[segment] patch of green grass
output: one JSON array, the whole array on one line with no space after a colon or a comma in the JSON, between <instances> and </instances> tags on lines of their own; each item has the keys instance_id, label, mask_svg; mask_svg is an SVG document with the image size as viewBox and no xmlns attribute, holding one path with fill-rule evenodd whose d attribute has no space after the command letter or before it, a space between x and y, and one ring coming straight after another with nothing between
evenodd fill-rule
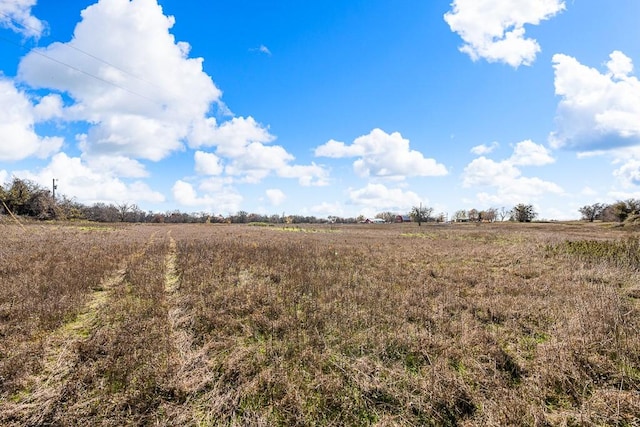
<instances>
[{"instance_id":1,"label":"patch of green grass","mask_svg":"<svg viewBox=\"0 0 640 427\"><path fill-rule=\"evenodd\" d=\"M562 243L555 245L547 245L545 248L548 254L558 255L559 254L567 254L587 262L602 262L619 267L628 268L635 271L640 270L640 240L636 237L630 237L626 239L616 240L580 240L574 241L568 240Z\"/></svg>"}]
</instances>

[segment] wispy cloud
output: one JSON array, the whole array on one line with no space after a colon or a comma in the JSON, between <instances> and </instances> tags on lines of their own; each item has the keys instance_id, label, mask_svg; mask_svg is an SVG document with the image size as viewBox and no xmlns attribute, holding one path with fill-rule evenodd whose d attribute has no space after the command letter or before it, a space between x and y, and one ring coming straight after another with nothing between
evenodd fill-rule
<instances>
[{"instance_id":1,"label":"wispy cloud","mask_svg":"<svg viewBox=\"0 0 640 427\"><path fill-rule=\"evenodd\" d=\"M564 0L541 0L537 1L523 0L454 0L452 4L452 10L445 14L444 18L452 30L460 35L464 42L460 50L470 56L474 61L483 58L490 62L502 62L510 65L515 68L521 65L531 65L534 61L541 48L535 39L527 38L525 34L525 25L538 25L541 21L550 19L565 9Z\"/></svg>"},{"instance_id":2,"label":"wispy cloud","mask_svg":"<svg viewBox=\"0 0 640 427\"><path fill-rule=\"evenodd\" d=\"M488 145L487 144L483 144L476 146L472 147L471 152L472 153L478 155L484 155L488 154L492 152L497 148L499 147L499 143L495 141Z\"/></svg>"},{"instance_id":3,"label":"wispy cloud","mask_svg":"<svg viewBox=\"0 0 640 427\"><path fill-rule=\"evenodd\" d=\"M258 52L264 54L268 56L272 56L272 53L268 47L263 44L262 43L259 47L253 48L250 49L251 52Z\"/></svg>"}]
</instances>

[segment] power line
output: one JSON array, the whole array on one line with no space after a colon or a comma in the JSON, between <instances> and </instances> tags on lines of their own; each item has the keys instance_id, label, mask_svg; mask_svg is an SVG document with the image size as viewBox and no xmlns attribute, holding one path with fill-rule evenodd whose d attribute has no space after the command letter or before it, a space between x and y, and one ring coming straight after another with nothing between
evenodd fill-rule
<instances>
[{"instance_id":1,"label":"power line","mask_svg":"<svg viewBox=\"0 0 640 427\"><path fill-rule=\"evenodd\" d=\"M60 42L60 44L66 47L77 51L91 58L111 67L120 71L140 81L155 87L157 88L158 86L128 71L82 49L75 46L70 42L68 43L64 43ZM16 25L23 28L28 29L35 31L39 31L38 29L25 23L18 22L12 17L4 12L0 12L0 14L10 20Z\"/></svg>"},{"instance_id":2,"label":"power line","mask_svg":"<svg viewBox=\"0 0 640 427\"><path fill-rule=\"evenodd\" d=\"M122 86L86 71L45 54L37 49L34 49L30 51L41 56L61 65L65 66L73 70L93 78L97 80L120 89L133 95L137 96L157 105L161 105L159 102L137 92L131 90ZM15 45L22 48L20 45L6 38L7 37L0 36L0 39Z\"/></svg>"},{"instance_id":3,"label":"power line","mask_svg":"<svg viewBox=\"0 0 640 427\"><path fill-rule=\"evenodd\" d=\"M78 72L115 87L131 94L137 96L155 104L163 106L158 101L150 98L135 91L129 89L91 73L48 55L35 48L30 51L59 64L65 66ZM89 57L124 73L129 76L134 78L140 81L160 89L158 86L127 71L101 58L72 45L73 44L60 42L60 44L69 48L77 51ZM17 22L15 19L1 11L0 15L6 17L19 27L33 29L31 30L37 31L37 29L28 25ZM16 46L24 50L27 50L24 46L0 35L0 39Z\"/></svg>"}]
</instances>

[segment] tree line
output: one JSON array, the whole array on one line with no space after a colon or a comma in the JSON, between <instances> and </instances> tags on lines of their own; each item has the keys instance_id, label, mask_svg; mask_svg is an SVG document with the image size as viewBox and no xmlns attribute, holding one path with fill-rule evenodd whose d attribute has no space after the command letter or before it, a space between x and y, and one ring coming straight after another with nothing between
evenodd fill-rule
<instances>
[{"instance_id":1,"label":"tree line","mask_svg":"<svg viewBox=\"0 0 640 427\"><path fill-rule=\"evenodd\" d=\"M267 223L271 224L286 223L298 224L311 223L357 223L367 219L362 216L354 217L329 216L325 219L312 216L276 214L272 215L265 215L241 211L225 216L203 212L193 213L186 213L175 210L162 213L141 210L135 203L98 203L88 206L64 196L54 197L52 192L29 180L14 178L11 182L0 186L0 213L29 217L41 220L51 220L55 219L68 220L80 219L99 222L193 223L219 222L224 223ZM520 203L509 209L505 207L500 208L457 210L450 220L457 222L490 222L499 221L532 222L539 216L531 204ZM586 221L623 222L640 222L640 200L628 199L611 204L595 203L578 208L582 219ZM434 208L421 205L412 207L407 216L419 224L423 222L444 222L448 220L444 213L434 214ZM375 216L388 222L395 222L399 214L387 211L379 213Z\"/></svg>"},{"instance_id":2,"label":"tree line","mask_svg":"<svg viewBox=\"0 0 640 427\"><path fill-rule=\"evenodd\" d=\"M52 192L29 180L17 178L13 178L11 182L0 186L0 214L7 214L43 220L86 220L100 222L165 223L289 223L295 224L331 222L338 223L357 223L357 218L330 217L326 219L300 215L263 215L241 211L225 216L203 212L187 213L176 210L161 213L141 210L135 203L124 202L120 203L95 203L91 205L85 205L63 195L55 198Z\"/></svg>"},{"instance_id":3,"label":"tree line","mask_svg":"<svg viewBox=\"0 0 640 427\"><path fill-rule=\"evenodd\" d=\"M598 203L582 206L579 210L583 220L591 222L595 221L629 223L633 223L640 222L640 200L631 198L626 200L618 201L612 204Z\"/></svg>"}]
</instances>

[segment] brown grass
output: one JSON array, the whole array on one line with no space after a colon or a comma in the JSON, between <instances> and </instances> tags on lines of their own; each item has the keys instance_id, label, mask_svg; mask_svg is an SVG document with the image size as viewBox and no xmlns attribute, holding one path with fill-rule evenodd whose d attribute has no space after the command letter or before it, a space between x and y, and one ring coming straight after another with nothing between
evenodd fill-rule
<instances>
[{"instance_id":1,"label":"brown grass","mask_svg":"<svg viewBox=\"0 0 640 427\"><path fill-rule=\"evenodd\" d=\"M283 227L254 227L235 225L88 227L26 225L25 229L6 224L0 254L0 425L339 425L637 425L640 414L640 297L637 234L596 224L383 225Z\"/></svg>"}]
</instances>

